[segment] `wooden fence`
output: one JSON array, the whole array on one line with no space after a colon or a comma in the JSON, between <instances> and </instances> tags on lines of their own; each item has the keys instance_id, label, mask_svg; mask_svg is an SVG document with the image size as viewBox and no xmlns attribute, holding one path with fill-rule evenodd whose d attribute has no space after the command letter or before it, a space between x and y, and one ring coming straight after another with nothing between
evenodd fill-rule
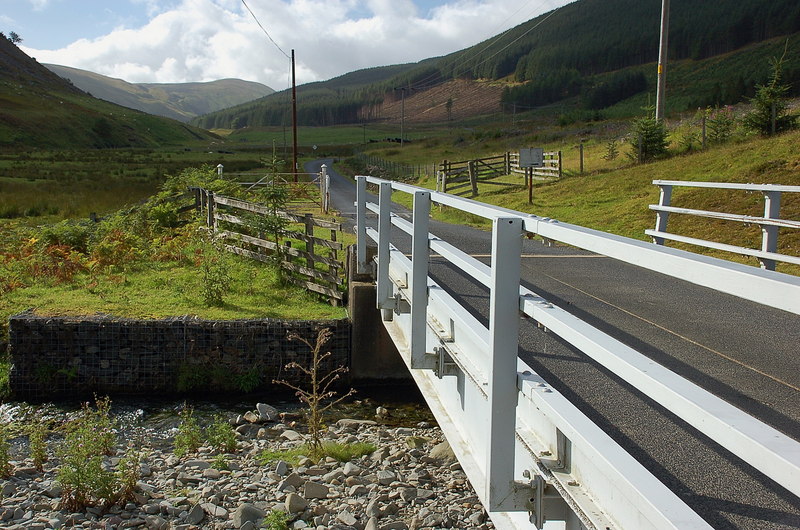
<instances>
[{"instance_id":1,"label":"wooden fence","mask_svg":"<svg viewBox=\"0 0 800 530\"><path fill-rule=\"evenodd\" d=\"M319 208L324 211L324 206L322 198L324 194L321 189L323 184L319 173L291 173L267 174L263 172L250 172L226 173L225 177L237 180L245 189L256 189L263 186L273 185L273 181L289 190L290 201L287 205L288 211L306 210L310 208ZM297 178L297 183L293 180Z\"/></svg>"},{"instance_id":2,"label":"wooden fence","mask_svg":"<svg viewBox=\"0 0 800 530\"><path fill-rule=\"evenodd\" d=\"M514 183L493 181L499 177L512 174L523 174L525 179L524 184L530 188L534 179L548 180L560 178L562 174L561 165L561 151L544 153L544 166L536 168L519 168L519 154L509 152L499 155L479 159L460 161L451 161L445 160L439 164L437 179L437 190L449 193L463 194L465 190L469 190L472 196L479 196L478 184L484 184L502 186L514 186Z\"/></svg>"},{"instance_id":3,"label":"wooden fence","mask_svg":"<svg viewBox=\"0 0 800 530\"><path fill-rule=\"evenodd\" d=\"M271 241L254 225L252 216L265 216L270 214L268 207L243 200L215 194L207 190L195 188L197 208L206 213L207 224L214 234L225 241L225 250L266 263L273 262L275 252L280 251L282 255L281 267L285 273L288 281L329 298L332 304L338 305L344 301L345 285L343 243L339 241L343 226L339 223L317 218L310 214L301 215L289 212L280 212L290 225L281 234L279 242Z\"/></svg>"},{"instance_id":4,"label":"wooden fence","mask_svg":"<svg viewBox=\"0 0 800 530\"><path fill-rule=\"evenodd\" d=\"M384 159L373 155L369 155L362 153L355 153L354 158L366 166L366 171L370 174L384 178L403 181L417 179L427 175L432 175L436 170L435 165L409 165ZM380 171L375 171L375 168L380 168Z\"/></svg>"}]
</instances>

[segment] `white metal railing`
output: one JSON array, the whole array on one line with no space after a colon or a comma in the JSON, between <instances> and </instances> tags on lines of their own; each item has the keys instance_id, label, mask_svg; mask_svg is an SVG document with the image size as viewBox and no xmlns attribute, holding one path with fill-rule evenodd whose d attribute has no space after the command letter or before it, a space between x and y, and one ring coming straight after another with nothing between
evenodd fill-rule
<instances>
[{"instance_id":1,"label":"white metal railing","mask_svg":"<svg viewBox=\"0 0 800 530\"><path fill-rule=\"evenodd\" d=\"M755 257L760 261L762 268L775 271L776 261L800 264L800 257L777 253L778 228L800 228L800 221L780 218L781 193L800 193L800 186L761 184L749 184L683 181L653 180L653 184L658 185L660 189L659 205L649 205L650 209L656 211L656 222L654 230L645 230L646 234L651 236L656 244L663 245L666 239ZM667 223L670 213L681 214L760 225L762 232L762 245L760 250L678 235L667 232ZM764 217L682 208L671 206L672 191L674 187L685 187L723 189L762 193L764 197Z\"/></svg>"},{"instance_id":2,"label":"white metal railing","mask_svg":"<svg viewBox=\"0 0 800 530\"><path fill-rule=\"evenodd\" d=\"M377 305L384 313L384 323L497 527L506 528L541 527L545 519L566 521L568 528L708 528L707 523L518 357L519 313L527 315L762 472L800 497L800 444L519 285L522 234L536 234L800 315L800 278L720 260L608 234L409 185L359 175L357 179L357 258L360 271L365 272L367 239L377 242ZM493 220L491 267L427 232L431 203L449 206ZM490 290L489 324L486 328L428 275L429 252L433 251ZM390 213L392 191L413 194L412 221ZM390 242L392 226L412 236L410 259ZM367 202L367 182L379 186L378 204ZM378 229L367 228L366 211L378 213Z\"/></svg>"}]
</instances>

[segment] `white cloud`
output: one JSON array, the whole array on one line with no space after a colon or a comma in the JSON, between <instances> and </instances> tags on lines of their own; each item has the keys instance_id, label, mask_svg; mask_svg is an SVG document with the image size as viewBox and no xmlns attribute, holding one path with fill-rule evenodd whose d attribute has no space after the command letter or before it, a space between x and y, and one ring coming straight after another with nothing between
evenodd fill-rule
<instances>
[{"instance_id":1,"label":"white cloud","mask_svg":"<svg viewBox=\"0 0 800 530\"><path fill-rule=\"evenodd\" d=\"M29 2L32 6L35 11L41 11L45 9L50 2L50 0L28 0Z\"/></svg>"},{"instance_id":2,"label":"white cloud","mask_svg":"<svg viewBox=\"0 0 800 530\"><path fill-rule=\"evenodd\" d=\"M248 4L271 36L287 54L296 48L298 83L327 79L356 69L415 61L452 52L493 36L502 22L506 24L512 8L504 0L461 0L432 9L429 14L421 14L412 0L249 0ZM119 28L100 38L79 40L60 50L25 50L40 61L81 68L132 82L172 82L205 81L229 77L258 81L278 89L287 88L289 61L268 39L239 0L181 0L164 9L165 3L152 0L131 0L144 5L154 13L147 24L136 28ZM44 3L48 0L30 0Z\"/></svg>"}]
</instances>

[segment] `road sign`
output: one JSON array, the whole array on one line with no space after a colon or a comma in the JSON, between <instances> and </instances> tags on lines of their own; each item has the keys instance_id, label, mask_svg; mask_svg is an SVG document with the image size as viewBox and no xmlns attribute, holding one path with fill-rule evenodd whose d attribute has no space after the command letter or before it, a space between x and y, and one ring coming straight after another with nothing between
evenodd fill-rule
<instances>
[{"instance_id":1,"label":"road sign","mask_svg":"<svg viewBox=\"0 0 800 530\"><path fill-rule=\"evenodd\" d=\"M544 152L543 148L521 148L519 152L519 168L539 167L543 167L544 163Z\"/></svg>"}]
</instances>

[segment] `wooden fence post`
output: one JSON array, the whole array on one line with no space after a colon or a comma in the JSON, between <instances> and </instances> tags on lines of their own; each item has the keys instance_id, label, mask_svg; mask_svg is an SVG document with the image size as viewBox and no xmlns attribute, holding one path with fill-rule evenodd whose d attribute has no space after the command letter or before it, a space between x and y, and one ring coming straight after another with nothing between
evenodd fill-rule
<instances>
[{"instance_id":1,"label":"wooden fence post","mask_svg":"<svg viewBox=\"0 0 800 530\"><path fill-rule=\"evenodd\" d=\"M476 166L474 160L470 160L468 163L468 172L471 185L472 189L473 196L478 196L477 177Z\"/></svg>"},{"instance_id":2,"label":"wooden fence post","mask_svg":"<svg viewBox=\"0 0 800 530\"><path fill-rule=\"evenodd\" d=\"M525 168L525 172L526 178L528 185L528 203L531 204L533 203L533 168Z\"/></svg>"},{"instance_id":3,"label":"wooden fence post","mask_svg":"<svg viewBox=\"0 0 800 530\"><path fill-rule=\"evenodd\" d=\"M338 278L338 272L337 268L332 263L329 267L329 273L333 276ZM339 300L334 297L329 297L329 301L333 307L339 307ZM338 261L337 250L332 248L329 255L332 259ZM336 232L335 228L330 230L331 236L331 241L336 243L337 239Z\"/></svg>"},{"instance_id":4,"label":"wooden fence post","mask_svg":"<svg viewBox=\"0 0 800 530\"><path fill-rule=\"evenodd\" d=\"M313 237L314 233L313 215L309 213L304 214L305 234L307 236L306 245L306 252L308 253L307 262L307 266L312 269L314 268L314 261L312 257L314 250L314 246L313 241L309 238Z\"/></svg>"},{"instance_id":5,"label":"wooden fence post","mask_svg":"<svg viewBox=\"0 0 800 530\"><path fill-rule=\"evenodd\" d=\"M207 226L211 228L215 231L216 227L214 217L215 204L214 199L214 193L211 191L207 191L207 197L206 201L207 205Z\"/></svg>"},{"instance_id":6,"label":"wooden fence post","mask_svg":"<svg viewBox=\"0 0 800 530\"><path fill-rule=\"evenodd\" d=\"M510 151L509 153L508 151L504 153L504 170L506 175L510 175L511 174L511 170Z\"/></svg>"},{"instance_id":7,"label":"wooden fence post","mask_svg":"<svg viewBox=\"0 0 800 530\"><path fill-rule=\"evenodd\" d=\"M558 175L559 180L562 176L562 152L560 149L557 153L558 174Z\"/></svg>"}]
</instances>

